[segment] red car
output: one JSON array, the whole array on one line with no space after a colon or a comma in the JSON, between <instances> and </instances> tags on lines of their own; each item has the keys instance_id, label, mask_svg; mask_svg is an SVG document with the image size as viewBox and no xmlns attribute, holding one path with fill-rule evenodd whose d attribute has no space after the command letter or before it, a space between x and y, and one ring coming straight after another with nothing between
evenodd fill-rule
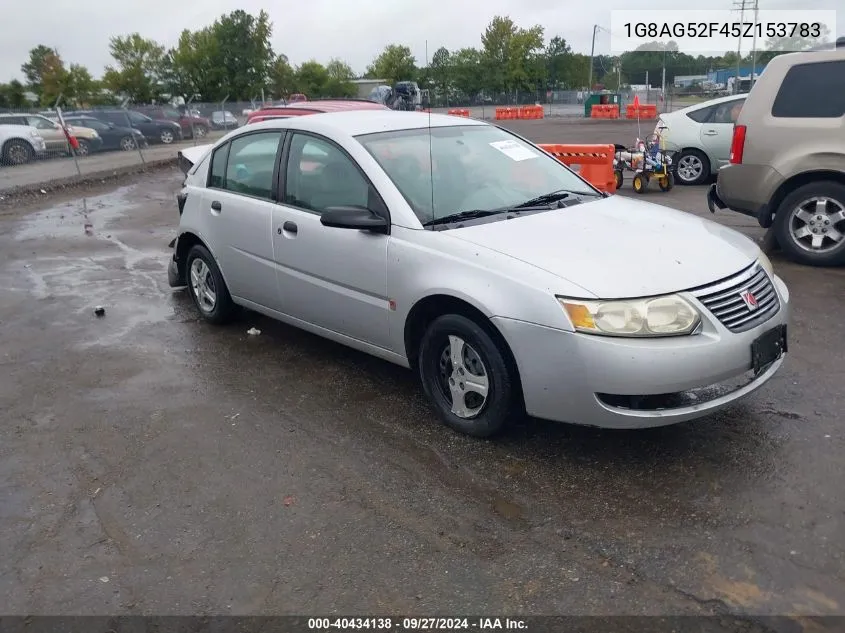
<instances>
[{"instance_id":1,"label":"red car","mask_svg":"<svg viewBox=\"0 0 845 633\"><path fill-rule=\"evenodd\" d=\"M187 113L180 112L177 108L170 106L138 106L133 109L155 120L169 120L178 123L182 130L183 138L189 139L195 134L197 138L203 138L209 131L212 127L211 121L206 118L197 116L189 117Z\"/></svg>"},{"instance_id":2,"label":"red car","mask_svg":"<svg viewBox=\"0 0 845 633\"><path fill-rule=\"evenodd\" d=\"M329 99L303 102L295 105L265 107L248 115L247 124L274 119L291 117L311 114L355 110L388 110L388 106L367 100L341 99Z\"/></svg>"}]
</instances>

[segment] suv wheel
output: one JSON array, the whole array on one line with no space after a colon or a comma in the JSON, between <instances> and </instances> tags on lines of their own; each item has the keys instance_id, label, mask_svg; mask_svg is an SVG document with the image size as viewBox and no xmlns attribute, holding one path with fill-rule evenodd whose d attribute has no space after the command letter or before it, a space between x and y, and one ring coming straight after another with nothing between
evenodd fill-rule
<instances>
[{"instance_id":1,"label":"suv wheel","mask_svg":"<svg viewBox=\"0 0 845 633\"><path fill-rule=\"evenodd\" d=\"M710 176L710 164L708 159L704 153L694 149L685 149L677 154L675 161L675 169L676 179L679 184L688 185L698 185L704 183Z\"/></svg>"},{"instance_id":2,"label":"suv wheel","mask_svg":"<svg viewBox=\"0 0 845 633\"><path fill-rule=\"evenodd\" d=\"M835 266L845 264L845 185L830 181L820 181L801 186L785 197L777 209L775 220L775 229L780 246L790 258L800 263L815 266Z\"/></svg>"}]
</instances>

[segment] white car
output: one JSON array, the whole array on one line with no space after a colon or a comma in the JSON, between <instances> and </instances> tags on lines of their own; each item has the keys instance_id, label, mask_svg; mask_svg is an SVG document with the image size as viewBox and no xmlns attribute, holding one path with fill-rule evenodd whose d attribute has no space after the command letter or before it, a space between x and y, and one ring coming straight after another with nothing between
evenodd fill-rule
<instances>
[{"instance_id":1,"label":"white car","mask_svg":"<svg viewBox=\"0 0 845 633\"><path fill-rule=\"evenodd\" d=\"M13 166L27 163L46 154L47 148L45 140L36 129L27 125L5 124L0 123L0 164Z\"/></svg>"},{"instance_id":2,"label":"white car","mask_svg":"<svg viewBox=\"0 0 845 633\"><path fill-rule=\"evenodd\" d=\"M233 131L211 147L181 150L192 165L178 198L180 222L167 277L172 288L186 286L202 319L223 324L245 307L416 371L437 414L452 428L476 437L499 431L520 409L538 418L616 428L659 426L701 417L722 408L762 386L777 372L785 357L790 294L756 244L738 232L705 219L648 202L603 194L546 152L510 132L481 121L450 116L379 110L358 110L271 120Z\"/></svg>"},{"instance_id":3,"label":"white car","mask_svg":"<svg viewBox=\"0 0 845 633\"><path fill-rule=\"evenodd\" d=\"M673 160L676 171L675 182L685 185L696 185L703 184L723 166L728 164L734 124L747 95L731 95L696 104L676 111L661 114L655 129L655 134L662 134L665 149L676 153Z\"/></svg>"}]
</instances>

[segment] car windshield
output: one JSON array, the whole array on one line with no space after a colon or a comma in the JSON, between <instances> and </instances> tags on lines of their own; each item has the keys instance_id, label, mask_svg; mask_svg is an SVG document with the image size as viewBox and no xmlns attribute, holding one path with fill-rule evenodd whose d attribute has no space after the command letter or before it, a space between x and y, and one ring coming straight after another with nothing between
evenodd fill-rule
<instances>
[{"instance_id":1,"label":"car windshield","mask_svg":"<svg viewBox=\"0 0 845 633\"><path fill-rule=\"evenodd\" d=\"M153 120L147 116L137 112L129 112L128 115L132 123L147 123Z\"/></svg>"},{"instance_id":2,"label":"car windshield","mask_svg":"<svg viewBox=\"0 0 845 633\"><path fill-rule=\"evenodd\" d=\"M453 214L472 211L485 211L522 205L536 198L555 192L565 191L597 197L597 192L562 164L533 146L497 127L475 125L426 128L361 135L356 138L381 166L408 202L422 223L428 223Z\"/></svg>"}]
</instances>

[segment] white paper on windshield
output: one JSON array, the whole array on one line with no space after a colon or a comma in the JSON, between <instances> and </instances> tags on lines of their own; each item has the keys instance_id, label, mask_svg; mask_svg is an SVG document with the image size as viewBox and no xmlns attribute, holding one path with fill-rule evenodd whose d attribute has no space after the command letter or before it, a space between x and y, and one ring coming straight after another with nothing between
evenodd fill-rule
<instances>
[{"instance_id":1,"label":"white paper on windshield","mask_svg":"<svg viewBox=\"0 0 845 633\"><path fill-rule=\"evenodd\" d=\"M497 141L488 144L515 161L520 161L537 158L538 154L514 141L507 140L505 141Z\"/></svg>"}]
</instances>

